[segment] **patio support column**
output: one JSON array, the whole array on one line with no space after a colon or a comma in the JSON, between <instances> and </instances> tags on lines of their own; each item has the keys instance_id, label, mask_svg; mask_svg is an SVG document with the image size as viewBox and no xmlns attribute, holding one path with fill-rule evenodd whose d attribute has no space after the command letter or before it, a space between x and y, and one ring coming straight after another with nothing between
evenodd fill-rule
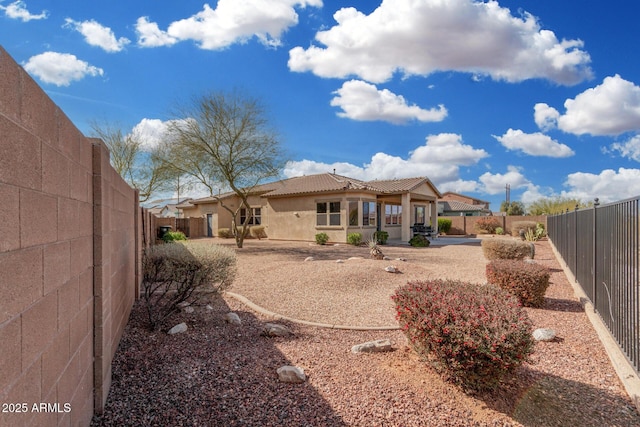
<instances>
[{"instance_id":1,"label":"patio support column","mask_svg":"<svg viewBox=\"0 0 640 427\"><path fill-rule=\"evenodd\" d=\"M411 200L410 193L406 193L402 194L402 199L401 203L402 207L402 217L401 238L404 242L408 242L411 237Z\"/></svg>"},{"instance_id":2,"label":"patio support column","mask_svg":"<svg viewBox=\"0 0 640 427\"><path fill-rule=\"evenodd\" d=\"M438 232L437 203L437 201L433 201L429 203L430 209L430 220L432 228L436 234Z\"/></svg>"}]
</instances>

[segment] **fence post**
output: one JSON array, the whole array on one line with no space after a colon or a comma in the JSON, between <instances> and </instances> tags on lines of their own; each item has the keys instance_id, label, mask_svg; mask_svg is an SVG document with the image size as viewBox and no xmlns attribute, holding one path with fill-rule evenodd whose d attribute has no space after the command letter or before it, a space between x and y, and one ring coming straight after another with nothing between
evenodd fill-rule
<instances>
[{"instance_id":1,"label":"fence post","mask_svg":"<svg viewBox=\"0 0 640 427\"><path fill-rule=\"evenodd\" d=\"M574 255L574 281L577 282L578 260L578 217L579 204L576 203L574 211L574 226L575 224L574 231L574 250L575 248Z\"/></svg>"},{"instance_id":2,"label":"fence post","mask_svg":"<svg viewBox=\"0 0 640 427\"><path fill-rule=\"evenodd\" d=\"M593 212L593 273L592 284L593 306L594 312L597 312L597 294L596 290L597 274L597 218L597 208L599 205L599 199L595 197L594 201Z\"/></svg>"}]
</instances>

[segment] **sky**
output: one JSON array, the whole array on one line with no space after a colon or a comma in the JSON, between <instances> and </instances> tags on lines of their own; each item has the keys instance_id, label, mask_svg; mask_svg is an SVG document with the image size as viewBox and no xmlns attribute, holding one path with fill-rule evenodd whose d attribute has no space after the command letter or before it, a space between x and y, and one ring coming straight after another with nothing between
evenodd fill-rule
<instances>
[{"instance_id":1,"label":"sky","mask_svg":"<svg viewBox=\"0 0 640 427\"><path fill-rule=\"evenodd\" d=\"M640 195L640 25L636 25L640 5L628 0L595 1L517 0L488 1L442 0L325 1L321 0L180 0L93 1L0 0L0 44L35 80L85 135L91 136L91 121L108 122L137 133L148 147L159 142L177 104L208 92L240 89L263 102L289 160L282 172L282 178L328 172L365 180L426 176L441 192L454 191L490 202L496 212L510 187L510 200L527 204L542 198L565 197L607 203Z\"/></svg>"}]
</instances>

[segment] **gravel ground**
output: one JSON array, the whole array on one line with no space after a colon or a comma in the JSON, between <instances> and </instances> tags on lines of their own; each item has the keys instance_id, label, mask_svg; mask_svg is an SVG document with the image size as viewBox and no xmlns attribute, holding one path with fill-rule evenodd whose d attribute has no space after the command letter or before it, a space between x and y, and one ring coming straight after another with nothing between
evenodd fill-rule
<instances>
[{"instance_id":1,"label":"gravel ground","mask_svg":"<svg viewBox=\"0 0 640 427\"><path fill-rule=\"evenodd\" d=\"M104 414L94 418L92 426L154 425L163 426L597 426L640 426L640 418L613 370L607 356L546 241L536 242L536 261L552 269L551 283L543 309L526 309L535 326L555 328L559 337L554 342L537 343L532 359L496 392L468 395L439 378L407 348L405 336L399 331L361 331L325 329L280 321L294 332L291 336L272 338L261 336L262 327L269 319L227 296L218 298L212 303L213 310L198 308L194 314L178 313L169 326L184 321L190 326L185 334L149 333L144 327L144 313L136 303L113 363L113 381ZM414 278L444 277L482 283L486 264L479 243L436 246L424 249L388 246L383 249L386 255L407 260L380 261L348 258L368 255L366 250L347 246L321 246L288 242L250 241L237 253L240 273L231 290L272 311L304 320L360 326L396 325L389 297L396 287ZM392 340L394 352L374 354L352 354L350 350L354 344L384 338ZM284 365L294 365L304 368L308 380L301 384L280 383L275 370ZM221 316L230 311L238 312L243 325L234 326L224 323ZM402 273L385 273L386 265L395 265ZM303 261L311 255L315 261Z\"/></svg>"}]
</instances>

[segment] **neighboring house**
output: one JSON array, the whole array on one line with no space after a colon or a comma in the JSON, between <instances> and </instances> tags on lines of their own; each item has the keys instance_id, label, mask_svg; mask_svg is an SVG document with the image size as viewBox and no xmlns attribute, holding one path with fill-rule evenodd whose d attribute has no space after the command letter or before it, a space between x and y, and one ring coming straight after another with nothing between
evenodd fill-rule
<instances>
[{"instance_id":1,"label":"neighboring house","mask_svg":"<svg viewBox=\"0 0 640 427\"><path fill-rule=\"evenodd\" d=\"M482 200L461 194L452 192L444 192L438 202L438 213L442 216L474 216L491 215L492 213L489 207L490 202Z\"/></svg>"},{"instance_id":2,"label":"neighboring house","mask_svg":"<svg viewBox=\"0 0 640 427\"><path fill-rule=\"evenodd\" d=\"M332 242L346 242L348 233L360 232L366 240L377 230L387 231L390 239L399 239L407 241L411 238L411 227L415 222L437 227L437 199L442 196L429 179L422 177L403 179L364 181L329 173L287 179L258 186L250 194L249 201L252 216L250 224L264 226L267 236L272 239L313 241L318 233L326 233ZM217 198L209 197L192 200L178 206L186 217L207 217L205 235L216 236L219 228L231 228L231 215L222 205L235 210L241 201L234 193L224 193ZM243 221L248 213L242 208L238 220Z\"/></svg>"},{"instance_id":3,"label":"neighboring house","mask_svg":"<svg viewBox=\"0 0 640 427\"><path fill-rule=\"evenodd\" d=\"M156 200L149 202L144 203L143 207L147 208L151 213L158 217L181 217L182 213L178 206L191 200L190 198L175 198L171 199L166 199Z\"/></svg>"},{"instance_id":4,"label":"neighboring house","mask_svg":"<svg viewBox=\"0 0 640 427\"><path fill-rule=\"evenodd\" d=\"M438 214L441 216L485 216L490 214L490 212L487 212L482 206L469 204L457 201L444 201L440 200L438 203Z\"/></svg>"}]
</instances>

